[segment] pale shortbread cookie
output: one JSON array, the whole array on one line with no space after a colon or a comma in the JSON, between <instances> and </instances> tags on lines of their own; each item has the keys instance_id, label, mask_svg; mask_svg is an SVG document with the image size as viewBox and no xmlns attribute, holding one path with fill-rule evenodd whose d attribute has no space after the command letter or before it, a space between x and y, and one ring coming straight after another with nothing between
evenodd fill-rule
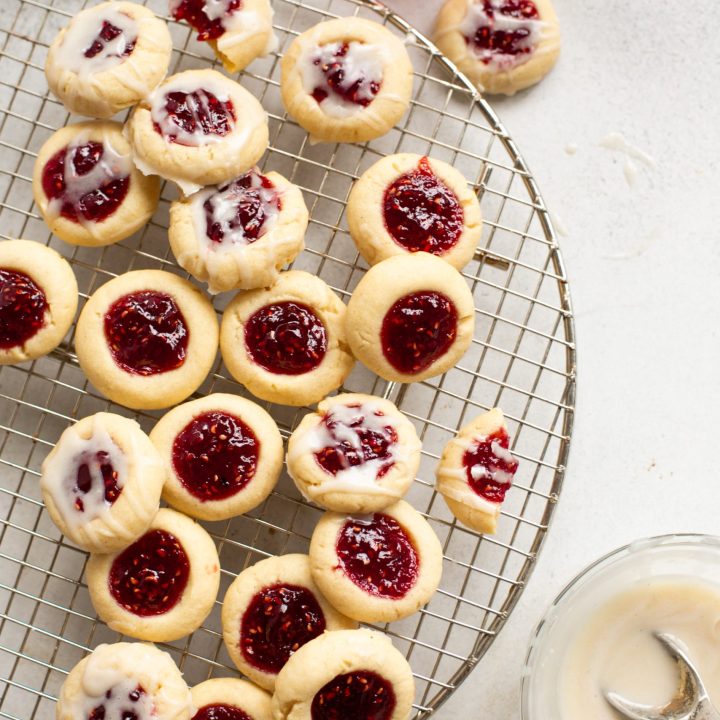
<instances>
[{"instance_id":1,"label":"pale shortbread cookie","mask_svg":"<svg viewBox=\"0 0 720 720\"><path fill-rule=\"evenodd\" d=\"M341 614L322 595L312 579L308 556L301 554L290 554L268 558L259 562L240 573L230 586L223 601L222 616L224 642L230 656L238 669L254 682L271 692L274 688L277 674L285 663L301 645L326 631L334 631L357 627L357 623Z\"/></svg>"},{"instance_id":2,"label":"pale shortbread cookie","mask_svg":"<svg viewBox=\"0 0 720 720\"><path fill-rule=\"evenodd\" d=\"M413 425L391 401L370 395L349 393L327 398L320 403L317 410L305 416L290 436L287 455L288 472L303 496L323 507L338 512L368 513L381 510L402 498L414 480L420 461L421 444Z\"/></svg>"},{"instance_id":3,"label":"pale shortbread cookie","mask_svg":"<svg viewBox=\"0 0 720 720\"><path fill-rule=\"evenodd\" d=\"M333 142L364 142L384 135L400 120L408 108L412 92L413 69L406 47L390 30L375 22L357 17L346 17L323 22L307 30L294 40L282 59L281 93L286 110L315 140ZM342 93L335 88L339 76ZM329 77L333 78L333 88L328 82Z\"/></svg>"},{"instance_id":4,"label":"pale shortbread cookie","mask_svg":"<svg viewBox=\"0 0 720 720\"><path fill-rule=\"evenodd\" d=\"M65 536L85 551L100 553L114 552L128 546L146 531L157 512L166 471L160 456L136 421L109 413L98 413L84 418L66 429L42 464L40 486L45 504L53 521Z\"/></svg>"},{"instance_id":5,"label":"pale shortbread cookie","mask_svg":"<svg viewBox=\"0 0 720 720\"><path fill-rule=\"evenodd\" d=\"M361 254L369 264L373 265L391 256L420 251L429 252L445 260L457 269L462 269L473 257L482 233L482 219L479 201L462 174L446 162L410 153L403 153L384 157L368 169L353 186L348 200L347 216L350 233ZM391 230L388 220L402 223Z\"/></svg>"},{"instance_id":6,"label":"pale shortbread cookie","mask_svg":"<svg viewBox=\"0 0 720 720\"><path fill-rule=\"evenodd\" d=\"M182 675L169 654L148 643L119 643L99 645L94 651L79 662L70 672L60 690L56 711L56 720L74 720L91 717L94 710L100 716L110 720L116 720L130 716L138 720L190 720L195 712L190 691L183 679Z\"/></svg>"},{"instance_id":7,"label":"pale shortbread cookie","mask_svg":"<svg viewBox=\"0 0 720 720\"><path fill-rule=\"evenodd\" d=\"M272 701L272 720L314 720L318 718L355 718L359 702L375 717L389 720L408 720L412 709L415 687L412 671L406 659L393 645L385 634L365 629L326 633L299 649L290 659L279 675Z\"/></svg>"},{"instance_id":8,"label":"pale shortbread cookie","mask_svg":"<svg viewBox=\"0 0 720 720\"><path fill-rule=\"evenodd\" d=\"M273 11L269 0L243 0L239 3L228 0L213 0L209 2L202 0L170 0L170 13L177 20L187 19L188 12L200 10L201 23L189 23L198 32L197 41L207 41L229 74L241 71L255 59L268 54L277 48L277 40L272 27Z\"/></svg>"},{"instance_id":9,"label":"pale shortbread cookie","mask_svg":"<svg viewBox=\"0 0 720 720\"><path fill-rule=\"evenodd\" d=\"M313 578L322 592L334 606L340 608L350 617L363 622L391 622L412 615L428 602L438 588L442 572L443 553L439 540L429 524L411 505L402 500L373 515L352 515L328 512L321 518L313 533L309 553Z\"/></svg>"},{"instance_id":10,"label":"pale shortbread cookie","mask_svg":"<svg viewBox=\"0 0 720 720\"><path fill-rule=\"evenodd\" d=\"M86 569L88 588L93 605L100 618L114 631L143 640L158 641L172 641L190 634L200 626L212 609L219 589L220 567L216 546L207 531L191 519L173 510L164 508L159 510L145 534L124 550L110 554L91 554Z\"/></svg>"},{"instance_id":11,"label":"pale shortbread cookie","mask_svg":"<svg viewBox=\"0 0 720 720\"><path fill-rule=\"evenodd\" d=\"M510 95L537 83L554 67L560 52L560 38L558 21L551 0L514 0L510 4L504 0L447 0L437 18L434 36L434 43L482 93ZM480 47L473 42L476 33L485 28L483 35L491 38ZM510 6L511 12L503 12L504 6Z\"/></svg>"},{"instance_id":12,"label":"pale shortbread cookie","mask_svg":"<svg viewBox=\"0 0 720 720\"><path fill-rule=\"evenodd\" d=\"M360 281L350 300L345 324L348 342L355 357L378 375L388 380L406 383L420 381L443 373L455 366L471 344L474 331L474 303L472 294L461 274L446 262L427 252L393 256L373 266Z\"/></svg>"},{"instance_id":13,"label":"pale shortbread cookie","mask_svg":"<svg viewBox=\"0 0 720 720\"><path fill-rule=\"evenodd\" d=\"M221 187L216 186L205 188L189 197L173 202L170 209L169 241L178 264L199 280L208 283L208 289L212 294L235 289L252 289L271 286L277 281L280 269L295 259L303 249L309 216L301 190L278 173L272 172L262 174L255 169Z\"/></svg>"},{"instance_id":14,"label":"pale shortbread cookie","mask_svg":"<svg viewBox=\"0 0 720 720\"><path fill-rule=\"evenodd\" d=\"M172 41L166 23L144 6L129 2L106 2L79 12L57 36L49 48L45 65L46 78L51 91L56 95L70 112L91 117L107 118L147 97L166 75L172 51Z\"/></svg>"},{"instance_id":15,"label":"pale shortbread cookie","mask_svg":"<svg viewBox=\"0 0 720 720\"><path fill-rule=\"evenodd\" d=\"M251 720L271 720L271 695L250 682L234 678L212 678L192 687L192 700L202 720L238 720L231 714L225 714L216 710L217 706L223 706L242 712Z\"/></svg>"},{"instance_id":16,"label":"pale shortbread cookie","mask_svg":"<svg viewBox=\"0 0 720 720\"><path fill-rule=\"evenodd\" d=\"M245 513L262 503L275 487L282 469L283 441L275 421L263 408L249 400L235 395L216 393L175 407L163 416L153 429L150 438L159 452L167 471L167 481L163 490L163 498L175 508L193 517L212 521L222 520Z\"/></svg>"},{"instance_id":17,"label":"pale shortbread cookie","mask_svg":"<svg viewBox=\"0 0 720 720\"><path fill-rule=\"evenodd\" d=\"M133 148L135 165L146 175L159 175L176 183L186 195L195 192L205 185L220 184L239 176L254 166L266 150L269 136L267 115L257 99L237 83L213 69L185 70L168 78L144 101L136 107L126 126L126 132Z\"/></svg>"},{"instance_id":18,"label":"pale shortbread cookie","mask_svg":"<svg viewBox=\"0 0 720 720\"><path fill-rule=\"evenodd\" d=\"M344 328L345 306L336 294L320 278L301 271L289 271L281 274L273 288L239 293L224 312L221 330L221 352L226 366L235 379L260 399L294 406L300 406L316 402L342 385L354 365L354 360L347 346Z\"/></svg>"},{"instance_id":19,"label":"pale shortbread cookie","mask_svg":"<svg viewBox=\"0 0 720 720\"><path fill-rule=\"evenodd\" d=\"M462 428L454 438L447 443L436 471L438 492L442 494L448 506L457 519L468 527L482 533L495 533L504 495L511 485L518 464L508 448L509 439L503 413L498 407L476 418ZM484 494L475 490L470 482L470 477L480 490L484 490Z\"/></svg>"},{"instance_id":20,"label":"pale shortbread cookie","mask_svg":"<svg viewBox=\"0 0 720 720\"><path fill-rule=\"evenodd\" d=\"M96 290L86 303L78 320L75 338L75 346L79 363L90 381L104 394L115 402L135 409L160 409L181 402L196 390L206 378L215 360L218 343L218 327L216 313L201 291L182 278L162 270L137 270L118 276ZM164 365L147 356L148 343L167 361ZM130 308L130 323L124 309Z\"/></svg>"},{"instance_id":21,"label":"pale shortbread cookie","mask_svg":"<svg viewBox=\"0 0 720 720\"><path fill-rule=\"evenodd\" d=\"M72 244L86 246L104 246L125 239L146 225L158 206L161 182L159 177L143 175L133 164L130 145L123 134L123 125L112 121L90 121L67 126L56 131L41 147L34 166L33 179L33 194L44 220L55 235ZM102 145L102 153L88 173L83 166L95 145ZM49 196L47 191L58 183L63 182L63 191ZM62 163L61 170L55 170L59 157Z\"/></svg>"},{"instance_id":22,"label":"pale shortbread cookie","mask_svg":"<svg viewBox=\"0 0 720 720\"><path fill-rule=\"evenodd\" d=\"M78 288L75 276L68 262L53 249L35 242L23 240L8 240L0 242L0 293L3 299L0 309L0 365L20 363L40 357L54 350L61 342L71 327L78 303Z\"/></svg>"}]
</instances>

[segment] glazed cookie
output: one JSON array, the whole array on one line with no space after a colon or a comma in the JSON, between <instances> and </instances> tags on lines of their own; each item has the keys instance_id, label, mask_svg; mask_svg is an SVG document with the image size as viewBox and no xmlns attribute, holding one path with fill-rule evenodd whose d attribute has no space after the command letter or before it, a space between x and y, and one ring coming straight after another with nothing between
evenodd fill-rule
<instances>
[{"instance_id":1,"label":"glazed cookie","mask_svg":"<svg viewBox=\"0 0 720 720\"><path fill-rule=\"evenodd\" d=\"M227 650L238 669L258 685L269 690L274 689L277 674L297 649L325 632L356 627L356 623L338 612L320 593L311 576L308 556L300 554L292 554L268 558L259 562L240 573L229 588L224 599L222 611L223 636Z\"/></svg>"},{"instance_id":2,"label":"glazed cookie","mask_svg":"<svg viewBox=\"0 0 720 720\"><path fill-rule=\"evenodd\" d=\"M45 72L49 88L70 112L91 117L108 118L145 98L165 78L171 57L172 41L166 24L147 8L132 2L106 2L76 14L66 28L62 29L49 48L45 65Z\"/></svg>"},{"instance_id":3,"label":"glazed cookie","mask_svg":"<svg viewBox=\"0 0 720 720\"><path fill-rule=\"evenodd\" d=\"M443 496L448 506L457 519L468 527L482 533L495 533L502 503L518 468L518 463L509 450L510 440L502 411L495 408L476 418L461 429L456 437L449 441L445 448L437 469L437 489Z\"/></svg>"},{"instance_id":4,"label":"glazed cookie","mask_svg":"<svg viewBox=\"0 0 720 720\"><path fill-rule=\"evenodd\" d=\"M99 413L84 418L64 431L54 448L42 463L40 483L43 499L53 521L65 536L84 550L103 553L113 552L128 546L146 531L159 508L160 497L166 474L161 458L148 438L135 421L109 413Z\"/></svg>"},{"instance_id":5,"label":"glazed cookie","mask_svg":"<svg viewBox=\"0 0 720 720\"><path fill-rule=\"evenodd\" d=\"M137 106L125 128L134 151L134 163L146 175L157 174L176 183L186 195L199 190L202 186L223 183L239 176L254 166L266 150L268 143L268 128L267 115L256 98L238 84L213 69L188 70L172 76L156 89L148 99Z\"/></svg>"},{"instance_id":6,"label":"glazed cookie","mask_svg":"<svg viewBox=\"0 0 720 720\"><path fill-rule=\"evenodd\" d=\"M235 73L242 70L256 58L270 53L276 48L277 42L272 26L273 13L269 0L196 0L170 0L170 13L177 20L186 20L197 33L197 40L208 42L229 73Z\"/></svg>"},{"instance_id":7,"label":"glazed cookie","mask_svg":"<svg viewBox=\"0 0 720 720\"><path fill-rule=\"evenodd\" d=\"M412 92L413 72L409 56L403 42L382 25L359 17L346 17L323 22L309 29L294 40L282 59L281 94L287 112L316 140L332 142L364 142L385 134L399 121L408 108Z\"/></svg>"},{"instance_id":8,"label":"glazed cookie","mask_svg":"<svg viewBox=\"0 0 720 720\"><path fill-rule=\"evenodd\" d=\"M350 232L361 254L369 264L373 265L391 256L422 251L433 254L445 260L457 269L462 269L473 257L482 233L482 221L479 201L462 174L447 163L418 155L406 153L387 156L370 167L354 185L348 199L347 214Z\"/></svg>"},{"instance_id":9,"label":"glazed cookie","mask_svg":"<svg viewBox=\"0 0 720 720\"><path fill-rule=\"evenodd\" d=\"M378 514L349 516L345 514L328 512L322 517L313 533L309 552L313 578L322 592L335 607L339 607L350 617L363 622L391 622L411 615L428 602L437 589L441 577L443 553L439 540L428 523L411 505L401 500Z\"/></svg>"},{"instance_id":10,"label":"glazed cookie","mask_svg":"<svg viewBox=\"0 0 720 720\"><path fill-rule=\"evenodd\" d=\"M158 205L161 183L159 177L146 177L133 166L131 150L120 123L108 121L90 121L67 126L55 132L42 146L35 163L33 177L33 194L42 216L54 234L69 243L86 246L103 246L125 239L147 224Z\"/></svg>"},{"instance_id":11,"label":"glazed cookie","mask_svg":"<svg viewBox=\"0 0 720 720\"><path fill-rule=\"evenodd\" d=\"M384 634L365 629L334 632L322 635L298 650L278 676L276 690L272 700L273 720L336 720L340 719L367 720L408 720L414 697L414 681L411 669L405 658Z\"/></svg>"},{"instance_id":12,"label":"glazed cookie","mask_svg":"<svg viewBox=\"0 0 720 720\"><path fill-rule=\"evenodd\" d=\"M281 274L276 284L268 290L255 290L238 294L225 311L221 329L221 349L224 362L233 377L259 398L292 406L300 406L318 401L342 384L352 369L354 360L347 347L344 329L345 305L320 278L301 271L290 271Z\"/></svg>"},{"instance_id":13,"label":"glazed cookie","mask_svg":"<svg viewBox=\"0 0 720 720\"><path fill-rule=\"evenodd\" d=\"M552 69L560 53L560 40L558 22L551 0L448 0L438 15L434 38L435 44L482 93L511 95L540 81Z\"/></svg>"},{"instance_id":14,"label":"glazed cookie","mask_svg":"<svg viewBox=\"0 0 720 720\"><path fill-rule=\"evenodd\" d=\"M212 609L219 588L220 568L217 551L213 540L201 526L182 514L169 509L160 509L145 534L121 552L112 554L91 554L87 564L87 583L92 603L101 619L113 630L135 638L154 641L172 641L189 634L200 626Z\"/></svg>"},{"instance_id":15,"label":"glazed cookie","mask_svg":"<svg viewBox=\"0 0 720 720\"><path fill-rule=\"evenodd\" d=\"M424 251L412 254L392 256L372 267L360 281L350 300L346 317L346 334L353 354L371 370L387 380L402 382L415 382L441 374L456 365L471 344L474 331L474 303L472 294L462 276L446 262Z\"/></svg>"},{"instance_id":16,"label":"glazed cookie","mask_svg":"<svg viewBox=\"0 0 720 720\"><path fill-rule=\"evenodd\" d=\"M217 352L218 328L215 310L199 290L183 279L168 272L157 270L138 270L118 276L95 291L84 307L77 324L75 345L79 363L90 381L112 401L135 409L155 409L167 407L182 401L195 391L205 379L212 367Z\"/></svg>"},{"instance_id":17,"label":"glazed cookie","mask_svg":"<svg viewBox=\"0 0 720 720\"><path fill-rule=\"evenodd\" d=\"M283 441L277 426L271 416L257 404L239 396L217 393L175 407L158 422L150 436L167 469L168 478L163 491L163 498L175 508L194 517L207 520L221 520L245 513L262 503L275 486L282 468Z\"/></svg>"},{"instance_id":18,"label":"glazed cookie","mask_svg":"<svg viewBox=\"0 0 720 720\"><path fill-rule=\"evenodd\" d=\"M232 678L214 678L201 683L192 688L192 696L193 704L197 710L192 720L271 720L271 695L251 683L243 680Z\"/></svg>"},{"instance_id":19,"label":"glazed cookie","mask_svg":"<svg viewBox=\"0 0 720 720\"><path fill-rule=\"evenodd\" d=\"M35 242L22 240L9 240L0 242L0 365L20 363L43 356L57 347L70 329L78 304L78 286L73 272L68 262L55 251L48 247Z\"/></svg>"},{"instance_id":20,"label":"glazed cookie","mask_svg":"<svg viewBox=\"0 0 720 720\"><path fill-rule=\"evenodd\" d=\"M280 268L294 260L303 248L309 215L300 189L277 173L263 174L255 169L223 186L206 188L188 198L174 202L170 210L169 240L172 250L179 264L197 279L208 283L209 292L216 293L234 289L252 289L271 286L277 281Z\"/></svg>"},{"instance_id":21,"label":"glazed cookie","mask_svg":"<svg viewBox=\"0 0 720 720\"><path fill-rule=\"evenodd\" d=\"M148 643L120 643L100 645L72 669L62 686L56 708L56 720L102 719L109 720L155 720L190 720L194 711L191 694L180 672L169 654Z\"/></svg>"},{"instance_id":22,"label":"glazed cookie","mask_svg":"<svg viewBox=\"0 0 720 720\"><path fill-rule=\"evenodd\" d=\"M305 416L289 438L287 458L288 471L302 495L325 508L339 512L367 513L381 510L402 498L413 481L420 462L421 444L413 425L389 400L362 394L343 394L322 400L317 411Z\"/></svg>"}]
</instances>

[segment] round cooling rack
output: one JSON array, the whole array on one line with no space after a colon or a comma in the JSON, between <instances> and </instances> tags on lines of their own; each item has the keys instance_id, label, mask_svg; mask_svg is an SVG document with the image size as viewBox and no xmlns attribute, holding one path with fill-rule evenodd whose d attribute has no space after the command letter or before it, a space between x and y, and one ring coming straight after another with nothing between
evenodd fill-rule
<instances>
[{"instance_id":1,"label":"round cooling rack","mask_svg":"<svg viewBox=\"0 0 720 720\"><path fill-rule=\"evenodd\" d=\"M445 557L442 585L427 607L410 618L382 627L410 660L416 679L415 718L428 718L461 683L493 641L520 596L543 541L562 484L572 428L575 381L574 327L567 283L555 235L537 187L514 144L488 105L424 37L378 3L360 0L273 0L280 52L254 62L240 79L269 112L271 145L261 167L280 172L302 188L311 214L306 248L293 266L318 274L347 301L366 268L346 230L345 203L353 180L382 156L400 151L427 154L451 163L473 183L482 202L485 229L479 250L464 272L476 301L476 335L468 354L445 376L410 385L389 384L357 365L344 390L390 397L414 423L423 442L423 464L407 499L426 516L443 544ZM38 485L40 464L67 425L99 410L131 415L148 431L161 413L133 413L102 398L79 370L72 338L49 356L0 371L0 718L45 720L54 717L54 699L68 671L92 648L121 638L96 619L84 581L86 554L66 543L43 510ZM167 184L154 220L128 241L101 249L72 247L51 236L32 203L31 178L35 154L49 134L68 123L68 113L48 92L42 69L49 42L87 0L3 0L0 24L0 237L30 239L51 245L72 262L83 300L109 278L131 269L160 268L179 273L167 243L168 207L176 192ZM295 36L323 19L353 14L375 19L405 39L416 73L413 105L400 124L385 136L366 145L311 145L304 130L285 116L279 93L279 56ZM480 536L457 524L434 488L434 469L443 447L461 425L492 406L503 407L521 465L494 536ZM321 512L303 501L286 475L259 509L230 521L205 524L217 543L223 570L219 599L239 571L268 555L304 551ZM161 646L179 663L189 684L235 672L222 643L219 601L202 628L182 641ZM175 48L172 71L215 64L209 49L193 39L187 26L170 22ZM222 391L246 395L218 363L198 394ZM306 410L266 404L286 437ZM166 0L147 0L146 4L163 16ZM228 300L225 294L214 301L220 313Z\"/></svg>"}]
</instances>

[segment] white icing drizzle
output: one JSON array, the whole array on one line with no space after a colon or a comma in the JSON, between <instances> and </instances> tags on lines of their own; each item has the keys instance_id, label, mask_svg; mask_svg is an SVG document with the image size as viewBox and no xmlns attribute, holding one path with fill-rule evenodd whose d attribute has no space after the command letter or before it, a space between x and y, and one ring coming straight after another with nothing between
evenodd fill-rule
<instances>
[{"instance_id":1,"label":"white icing drizzle","mask_svg":"<svg viewBox=\"0 0 720 720\"><path fill-rule=\"evenodd\" d=\"M328 85L326 76L321 67L338 59L342 62L344 75L343 82L350 87L359 80L365 80L357 97L370 103L378 96L370 91L370 82L382 83L386 61L385 52L381 46L353 41L349 43L347 53L339 59L335 56L342 46L342 42L321 45L311 45L302 55L298 61L304 90L311 96L315 89L320 88L329 94L319 105L327 115L336 118L347 118L368 107L345 100Z\"/></svg>"},{"instance_id":2,"label":"white icing drizzle","mask_svg":"<svg viewBox=\"0 0 720 720\"><path fill-rule=\"evenodd\" d=\"M99 518L108 523L111 506L104 498L105 489L100 464L96 456L99 452L107 453L107 458L103 462L111 463L118 478L114 480L121 491L128 479L128 464L125 454L114 441L104 426L96 420L90 438L84 439L74 428L64 434L57 446L53 461L43 468L43 486L53 499L56 507L69 528L73 529ZM90 489L85 493L77 488L77 475L80 464L87 464L91 480ZM83 510L78 509L76 502L79 498L82 502Z\"/></svg>"},{"instance_id":3,"label":"white icing drizzle","mask_svg":"<svg viewBox=\"0 0 720 720\"><path fill-rule=\"evenodd\" d=\"M59 217L64 203L68 202L75 205L86 195L115 180L127 177L131 174L132 166L132 160L129 154L123 154L114 147L108 133L103 133L101 140L90 138L90 130L84 130L77 135L67 147L65 153L63 181L65 185L64 195L57 198L50 199L47 204L46 213L49 219L53 220ZM77 173L73 158L76 149L91 142L100 142L103 147L103 153L99 160L88 173L81 175ZM78 212L78 221L87 229L91 229L96 223L85 218L82 213Z\"/></svg>"},{"instance_id":4,"label":"white icing drizzle","mask_svg":"<svg viewBox=\"0 0 720 720\"><path fill-rule=\"evenodd\" d=\"M501 504L492 502L474 492L467 483L464 469L447 469L443 471L443 477L446 481L439 489L441 494L463 504L487 513L493 514L497 512Z\"/></svg>"},{"instance_id":5,"label":"white icing drizzle","mask_svg":"<svg viewBox=\"0 0 720 720\"><path fill-rule=\"evenodd\" d=\"M75 73L82 77L106 71L126 61L132 54L125 56L123 54L127 45L136 42L140 31L137 21L126 14L112 7L97 7L82 12L76 16L69 26L55 57L56 61L65 69ZM108 22L122 31L116 37L106 42L99 37L104 22ZM86 57L85 53L97 38L105 45L94 57Z\"/></svg>"},{"instance_id":6,"label":"white icing drizzle","mask_svg":"<svg viewBox=\"0 0 720 720\"><path fill-rule=\"evenodd\" d=\"M352 424L362 417L362 428L384 435L387 427L393 428L398 435L396 421L390 416L376 413L381 411L376 403L366 402L357 407L339 404L334 407L302 436L298 438L293 450L293 458L308 453L314 454L328 447L333 447L341 443L346 443L352 448L359 451L362 447L361 438ZM382 494L392 493L391 488L382 486L378 483L378 473L385 466L391 463L403 463L408 461L407 454L401 443L393 442L388 445L388 457L372 459L354 466L348 465L334 476L328 473L323 474L327 477L321 483L309 486L306 492L316 496L331 492ZM326 425L325 418L335 422L331 432ZM402 492L393 493L400 497Z\"/></svg>"}]
</instances>

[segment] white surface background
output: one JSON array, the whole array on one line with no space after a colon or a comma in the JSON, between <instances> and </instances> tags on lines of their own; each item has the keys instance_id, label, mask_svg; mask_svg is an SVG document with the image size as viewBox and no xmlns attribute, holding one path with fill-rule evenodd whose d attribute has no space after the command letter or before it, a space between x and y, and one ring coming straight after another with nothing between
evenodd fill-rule
<instances>
[{"instance_id":1,"label":"white surface background","mask_svg":"<svg viewBox=\"0 0 720 720\"><path fill-rule=\"evenodd\" d=\"M559 237L569 276L577 323L579 370L577 414L569 468L557 513L536 570L512 618L479 666L437 716L444 717L519 719L520 674L530 633L552 599L579 570L604 552L643 536L679 531L720 534L720 481L714 456L720 412L720 231L720 44L717 40L720 6L718 0L696 0L692 5L666 0L555 0L564 41L560 64L542 84L513 98L491 101L536 176L547 204L568 234ZM599 146L599 140L616 131L657 161L653 168L641 166L633 186L624 177L625 156ZM429 31L440 0L385 0L423 32ZM565 152L570 144L578 145L576 155Z\"/></svg>"}]
</instances>

